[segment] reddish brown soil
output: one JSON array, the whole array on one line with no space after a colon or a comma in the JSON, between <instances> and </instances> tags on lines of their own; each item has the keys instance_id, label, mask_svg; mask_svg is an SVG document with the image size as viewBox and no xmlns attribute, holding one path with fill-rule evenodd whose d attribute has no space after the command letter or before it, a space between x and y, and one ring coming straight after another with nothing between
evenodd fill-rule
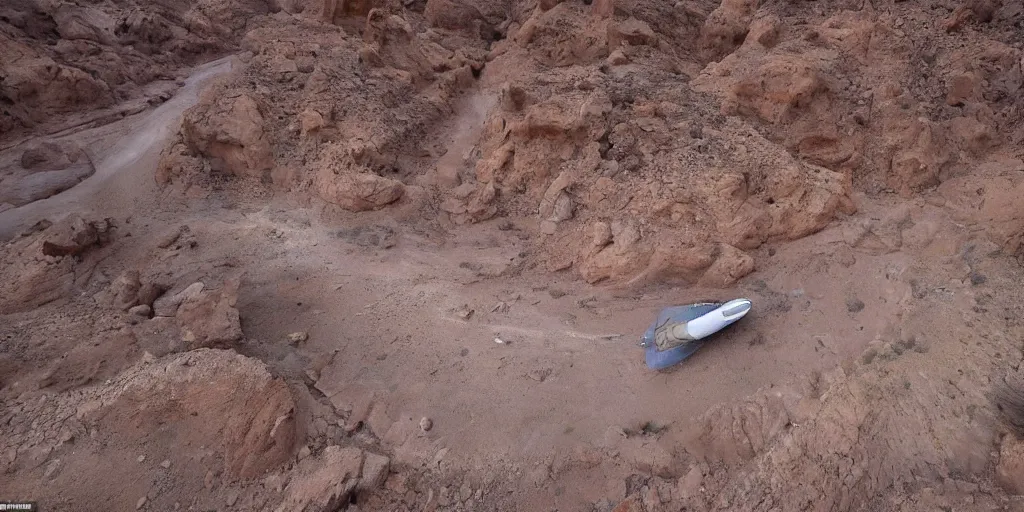
<instances>
[{"instance_id":1,"label":"reddish brown soil","mask_svg":"<svg viewBox=\"0 0 1024 512\"><path fill-rule=\"evenodd\" d=\"M1024 487L1024 389L1020 277L1024 179L1024 10L1018 2L992 0L632 2L420 0L219 0L62 2L25 0L0 6L0 444L0 500L36 500L44 510L747 510L1017 510ZM635 341L663 306L741 296L753 300L753 313L675 369L650 372Z\"/></svg>"}]
</instances>

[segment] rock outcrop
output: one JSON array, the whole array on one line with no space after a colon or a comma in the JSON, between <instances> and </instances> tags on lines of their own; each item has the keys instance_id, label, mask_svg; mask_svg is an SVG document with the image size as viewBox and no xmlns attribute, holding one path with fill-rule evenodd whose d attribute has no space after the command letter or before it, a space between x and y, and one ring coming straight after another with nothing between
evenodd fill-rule
<instances>
[{"instance_id":1,"label":"rock outcrop","mask_svg":"<svg viewBox=\"0 0 1024 512\"><path fill-rule=\"evenodd\" d=\"M203 290L183 296L175 315L180 327L182 338L188 349L227 346L241 339L243 335L238 311L235 307L237 301L240 282L238 279L228 279L219 290Z\"/></svg>"},{"instance_id":2,"label":"rock outcrop","mask_svg":"<svg viewBox=\"0 0 1024 512\"><path fill-rule=\"evenodd\" d=\"M87 220L77 215L71 215L53 224L45 221L38 225L41 230L7 243L0 252L3 262L0 275L0 314L29 310L67 296L73 290L81 268L76 260L89 251L108 242L112 235L113 226L106 220L99 221Z\"/></svg>"}]
</instances>

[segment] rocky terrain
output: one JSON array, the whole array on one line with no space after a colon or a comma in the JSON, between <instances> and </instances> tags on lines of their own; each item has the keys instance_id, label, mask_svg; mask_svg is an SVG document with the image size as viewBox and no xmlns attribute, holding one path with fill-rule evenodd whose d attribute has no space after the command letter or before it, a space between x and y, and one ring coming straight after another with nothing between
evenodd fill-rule
<instances>
[{"instance_id":1,"label":"rocky terrain","mask_svg":"<svg viewBox=\"0 0 1024 512\"><path fill-rule=\"evenodd\" d=\"M0 500L35 500L46 510L582 510L651 512L665 510L1024 510L1024 388L1020 276L1024 214L1024 4L1007 0L661 1L377 0L20 0L0 5L0 490ZM662 306L738 296L752 298L755 312L677 368L662 373L645 369L635 341Z\"/></svg>"}]
</instances>

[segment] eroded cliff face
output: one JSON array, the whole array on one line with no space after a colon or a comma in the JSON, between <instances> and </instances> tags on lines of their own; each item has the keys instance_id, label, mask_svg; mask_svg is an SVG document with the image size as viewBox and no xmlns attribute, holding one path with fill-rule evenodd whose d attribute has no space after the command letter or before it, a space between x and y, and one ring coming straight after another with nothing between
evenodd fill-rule
<instances>
[{"instance_id":1,"label":"eroded cliff face","mask_svg":"<svg viewBox=\"0 0 1024 512\"><path fill-rule=\"evenodd\" d=\"M235 50L248 25L256 18L281 9L275 3L262 0L240 1L171 0L163 2L139 2L124 0L79 3L56 0L17 0L0 5L0 51L5 56L0 65L0 76L4 77L0 90L0 138L5 144L23 135L59 129L92 110L113 106L130 98L151 95L158 101L161 95L145 87L155 81L176 80L182 70Z\"/></svg>"},{"instance_id":2,"label":"eroded cliff face","mask_svg":"<svg viewBox=\"0 0 1024 512\"><path fill-rule=\"evenodd\" d=\"M209 169L259 177L282 188L307 190L315 197L353 211L382 208L402 198L407 188L457 225L504 217L535 217L543 264L550 270L570 269L589 282L640 284L662 279L727 286L757 267L746 252L766 242L799 239L856 210L855 193L893 193L909 198L965 171L1019 142L1021 59L1014 7L956 9L911 3L878 6L684 2L674 5L553 2L536 5L444 1L404 7L392 3L310 6L304 19L287 22L277 19L246 35L246 69L188 115L180 140L165 160L160 180L189 180ZM478 137L463 137L458 156L436 142L454 123L471 127Z\"/></svg>"}]
</instances>

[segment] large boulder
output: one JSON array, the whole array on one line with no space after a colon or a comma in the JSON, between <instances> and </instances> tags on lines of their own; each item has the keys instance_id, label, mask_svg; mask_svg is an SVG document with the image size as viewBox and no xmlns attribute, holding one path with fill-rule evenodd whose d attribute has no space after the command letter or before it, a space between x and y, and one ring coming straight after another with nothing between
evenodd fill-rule
<instances>
[{"instance_id":1,"label":"large boulder","mask_svg":"<svg viewBox=\"0 0 1024 512\"><path fill-rule=\"evenodd\" d=\"M479 184L468 182L453 189L445 200L441 203L440 208L451 216L452 220L458 224L481 222L494 217L497 213L497 208L494 204L497 192L493 184Z\"/></svg>"},{"instance_id":2,"label":"large boulder","mask_svg":"<svg viewBox=\"0 0 1024 512\"><path fill-rule=\"evenodd\" d=\"M396 201L403 196L405 187L401 182L366 172L334 171L328 167L321 171L317 185L317 190L321 198L328 202L354 212L378 209Z\"/></svg>"},{"instance_id":3,"label":"large boulder","mask_svg":"<svg viewBox=\"0 0 1024 512\"><path fill-rule=\"evenodd\" d=\"M916 192L939 185L941 173L952 157L946 128L925 118L895 118L886 124L883 139L886 148L893 153L889 168L888 185L905 197L909 197Z\"/></svg>"},{"instance_id":4,"label":"large boulder","mask_svg":"<svg viewBox=\"0 0 1024 512\"><path fill-rule=\"evenodd\" d=\"M805 106L810 103L814 96L827 90L827 86L821 75L820 65L816 60L795 55L773 55L760 62L760 65L748 71L732 88L731 97L736 109L742 113L751 113L766 121L776 123L788 119L792 110Z\"/></svg>"},{"instance_id":5,"label":"large boulder","mask_svg":"<svg viewBox=\"0 0 1024 512\"><path fill-rule=\"evenodd\" d=\"M417 80L431 80L434 76L431 60L425 50L429 46L416 36L415 31L407 20L384 9L372 9L367 16L363 37L364 45L360 52L360 60L369 66L393 68L410 74L410 78Z\"/></svg>"},{"instance_id":6,"label":"large boulder","mask_svg":"<svg viewBox=\"0 0 1024 512\"><path fill-rule=\"evenodd\" d=\"M1012 434L1007 434L1001 444L999 455L999 461L996 467L996 482L1008 493L1014 495L1024 495L1024 444Z\"/></svg>"},{"instance_id":7,"label":"large boulder","mask_svg":"<svg viewBox=\"0 0 1024 512\"><path fill-rule=\"evenodd\" d=\"M347 502L359 483L361 470L363 465L363 453L359 448L351 447L345 448L335 445L326 447L322 453L314 457L307 457L301 461L294 471L290 482L285 490L285 497L275 511L284 512L300 510L310 512L325 512L338 510Z\"/></svg>"},{"instance_id":8,"label":"large boulder","mask_svg":"<svg viewBox=\"0 0 1024 512\"><path fill-rule=\"evenodd\" d=\"M634 46L648 45L649 46L657 46L658 39L655 33L647 23L635 18L630 18L618 23L608 24L607 35L608 44L610 48L615 48L624 43Z\"/></svg>"},{"instance_id":9,"label":"large boulder","mask_svg":"<svg viewBox=\"0 0 1024 512\"><path fill-rule=\"evenodd\" d=\"M770 237L791 240L803 237L821 230L840 214L850 215L856 212L856 207L852 199L852 184L849 176L823 168L795 163L783 166L768 174L764 193L768 212L772 219L771 227L768 232Z\"/></svg>"},{"instance_id":10,"label":"large boulder","mask_svg":"<svg viewBox=\"0 0 1024 512\"><path fill-rule=\"evenodd\" d=\"M6 245L0 253L0 314L30 310L68 295L74 287L77 265L75 256L82 256L88 251L107 242L110 237L112 227L108 221L90 221L76 215L72 215L30 236L22 237Z\"/></svg>"},{"instance_id":11,"label":"large boulder","mask_svg":"<svg viewBox=\"0 0 1024 512\"><path fill-rule=\"evenodd\" d=\"M224 472L233 477L253 478L282 465L292 456L296 437L294 413L295 404L285 382L272 376L263 363L230 351L203 349L172 356L128 369L111 384L101 389L99 399L79 408L79 418L97 425L99 432L118 432L120 442L144 444L173 452L186 445L206 446L222 456Z\"/></svg>"},{"instance_id":12,"label":"large boulder","mask_svg":"<svg viewBox=\"0 0 1024 512\"><path fill-rule=\"evenodd\" d=\"M202 101L186 113L182 123L183 140L191 150L209 158L213 169L219 168L234 175L260 177L274 167L274 159L269 135L265 131L264 120L260 103L248 93L216 97L215 101ZM219 90L211 94L222 94Z\"/></svg>"},{"instance_id":13,"label":"large boulder","mask_svg":"<svg viewBox=\"0 0 1024 512\"><path fill-rule=\"evenodd\" d=\"M242 338L239 313L235 307L238 295L239 279L229 279L220 290L205 290L184 299L178 308L176 314L181 331L183 340L189 349L208 347L226 346Z\"/></svg>"},{"instance_id":14,"label":"large boulder","mask_svg":"<svg viewBox=\"0 0 1024 512\"><path fill-rule=\"evenodd\" d=\"M60 6L53 15L58 31L62 38L69 40L82 39L105 45L115 44L116 40L114 33L115 21L103 11L90 7L83 7L68 3Z\"/></svg>"},{"instance_id":15,"label":"large boulder","mask_svg":"<svg viewBox=\"0 0 1024 512\"><path fill-rule=\"evenodd\" d=\"M593 237L589 245L583 248L579 270L582 277L589 283L594 283L608 279L618 279L631 276L645 268L650 260L649 248L641 244L641 233L636 223L630 220L617 220L610 223L600 222L595 223L592 228Z\"/></svg>"},{"instance_id":16,"label":"large boulder","mask_svg":"<svg viewBox=\"0 0 1024 512\"><path fill-rule=\"evenodd\" d=\"M706 19L701 29L700 42L708 60L717 60L723 56L727 55L740 46L745 40L758 3L757 0L722 0L721 4Z\"/></svg>"},{"instance_id":17,"label":"large boulder","mask_svg":"<svg viewBox=\"0 0 1024 512\"><path fill-rule=\"evenodd\" d=\"M17 43L0 39L0 53L5 53L5 59L0 65L0 74L5 78L0 84L0 97L8 100L17 107L11 110L26 123L45 122L49 115L90 107L103 107L113 104L114 98L110 86L105 82L78 68L58 63L49 57L40 55L28 48Z\"/></svg>"},{"instance_id":18,"label":"large boulder","mask_svg":"<svg viewBox=\"0 0 1024 512\"><path fill-rule=\"evenodd\" d=\"M47 141L31 146L22 153L20 162L23 168L39 171L64 169L86 158L82 149L73 143L59 143Z\"/></svg>"},{"instance_id":19,"label":"large boulder","mask_svg":"<svg viewBox=\"0 0 1024 512\"><path fill-rule=\"evenodd\" d=\"M751 256L728 244L721 244L717 249L717 256L714 261L704 272L700 281L702 285L713 287L725 287L731 285L741 278L753 272L755 265L754 260Z\"/></svg>"}]
</instances>

